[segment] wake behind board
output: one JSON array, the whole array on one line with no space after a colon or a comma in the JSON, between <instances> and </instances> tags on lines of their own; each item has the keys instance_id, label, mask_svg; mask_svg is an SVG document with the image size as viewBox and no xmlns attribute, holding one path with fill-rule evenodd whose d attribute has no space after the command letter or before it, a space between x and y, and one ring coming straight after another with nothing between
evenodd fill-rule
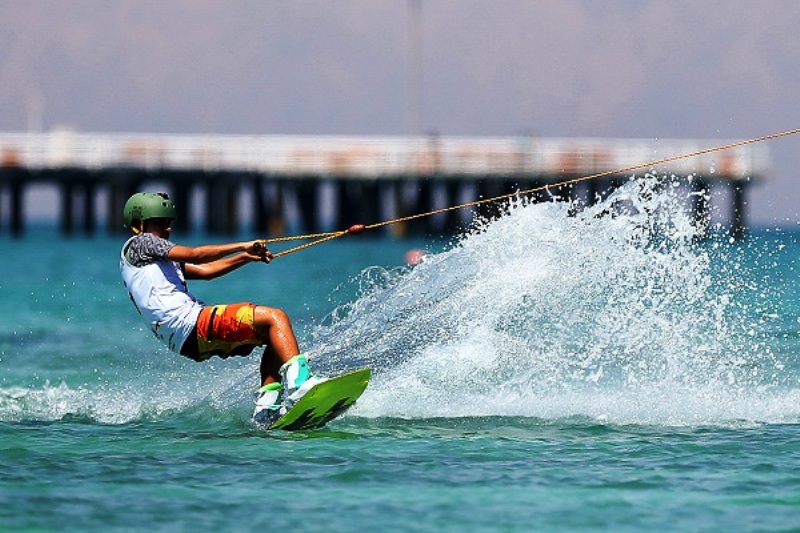
<instances>
[{"instance_id":1,"label":"wake behind board","mask_svg":"<svg viewBox=\"0 0 800 533\"><path fill-rule=\"evenodd\" d=\"M280 418L268 427L269 430L279 429L289 431L312 429L321 427L342 414L361 396L368 384L372 372L368 367L331 378L314 386L290 409Z\"/></svg>"}]
</instances>

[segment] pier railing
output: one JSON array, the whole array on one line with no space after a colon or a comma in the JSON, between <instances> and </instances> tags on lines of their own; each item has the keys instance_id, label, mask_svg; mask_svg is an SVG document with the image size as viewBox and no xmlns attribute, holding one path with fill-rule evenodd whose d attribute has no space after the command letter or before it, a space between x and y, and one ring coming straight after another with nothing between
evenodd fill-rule
<instances>
[{"instance_id":1,"label":"pier railing","mask_svg":"<svg viewBox=\"0 0 800 533\"><path fill-rule=\"evenodd\" d=\"M214 170L252 171L291 176L329 175L374 178L418 175L477 176L485 177L524 174L535 176L557 176L563 174L588 174L607 171L697 151L729 142L722 140L660 139L541 138L528 136L508 137L431 137L225 135L197 135L82 133L65 130L46 133L0 133L0 165L34 169L66 167L92 169L131 167L147 169ZM769 161L767 147L751 145L665 164L660 170L681 175L694 173L732 180L761 177L768 171Z\"/></svg>"}]
</instances>

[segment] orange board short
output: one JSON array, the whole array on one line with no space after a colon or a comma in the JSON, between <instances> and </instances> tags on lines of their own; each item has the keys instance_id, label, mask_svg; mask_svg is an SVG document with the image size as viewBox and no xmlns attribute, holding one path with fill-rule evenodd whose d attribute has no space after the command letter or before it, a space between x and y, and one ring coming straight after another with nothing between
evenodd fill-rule
<instances>
[{"instance_id":1,"label":"orange board short","mask_svg":"<svg viewBox=\"0 0 800 533\"><path fill-rule=\"evenodd\" d=\"M189 356L196 360L202 361L216 355L224 358L235 355L249 355L254 348L263 344L262 340L254 328L254 312L256 305L249 303L237 303L208 306L201 310L197 323L197 353Z\"/></svg>"}]
</instances>

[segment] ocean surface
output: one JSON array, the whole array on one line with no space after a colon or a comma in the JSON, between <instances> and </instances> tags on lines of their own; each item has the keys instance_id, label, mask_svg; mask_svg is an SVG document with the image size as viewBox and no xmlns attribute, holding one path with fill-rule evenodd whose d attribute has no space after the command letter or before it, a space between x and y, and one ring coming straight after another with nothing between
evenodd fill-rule
<instances>
[{"instance_id":1,"label":"ocean surface","mask_svg":"<svg viewBox=\"0 0 800 533\"><path fill-rule=\"evenodd\" d=\"M212 282L190 282L190 290L207 303L249 300L286 309L317 373L332 374L370 364L375 374L364 396L350 412L321 430L291 433L260 431L250 420L258 357L195 363L165 350L141 323L120 281L117 258L124 236L63 237L52 229L31 230L23 239L0 237L0 531L800 531L800 296L797 283L800 233L785 229L753 229L746 240L735 241L713 226L710 238L700 238L685 210L687 187L632 181L607 201L575 214L565 204L514 204L505 216L452 240L348 237L280 258L269 265L253 264ZM219 237L172 234L175 241L190 244L222 241ZM404 256L413 248L428 252L421 264L408 267Z\"/></svg>"}]
</instances>

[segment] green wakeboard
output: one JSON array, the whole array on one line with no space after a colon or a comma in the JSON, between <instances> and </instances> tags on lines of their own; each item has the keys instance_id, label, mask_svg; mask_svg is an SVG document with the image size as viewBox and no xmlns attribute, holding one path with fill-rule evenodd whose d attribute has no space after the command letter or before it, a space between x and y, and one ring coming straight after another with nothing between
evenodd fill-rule
<instances>
[{"instance_id":1,"label":"green wakeboard","mask_svg":"<svg viewBox=\"0 0 800 533\"><path fill-rule=\"evenodd\" d=\"M280 418L270 425L267 429L272 430L277 429L291 431L319 428L341 415L361 396L368 384L372 372L368 367L330 378L314 386L293 406Z\"/></svg>"}]
</instances>

